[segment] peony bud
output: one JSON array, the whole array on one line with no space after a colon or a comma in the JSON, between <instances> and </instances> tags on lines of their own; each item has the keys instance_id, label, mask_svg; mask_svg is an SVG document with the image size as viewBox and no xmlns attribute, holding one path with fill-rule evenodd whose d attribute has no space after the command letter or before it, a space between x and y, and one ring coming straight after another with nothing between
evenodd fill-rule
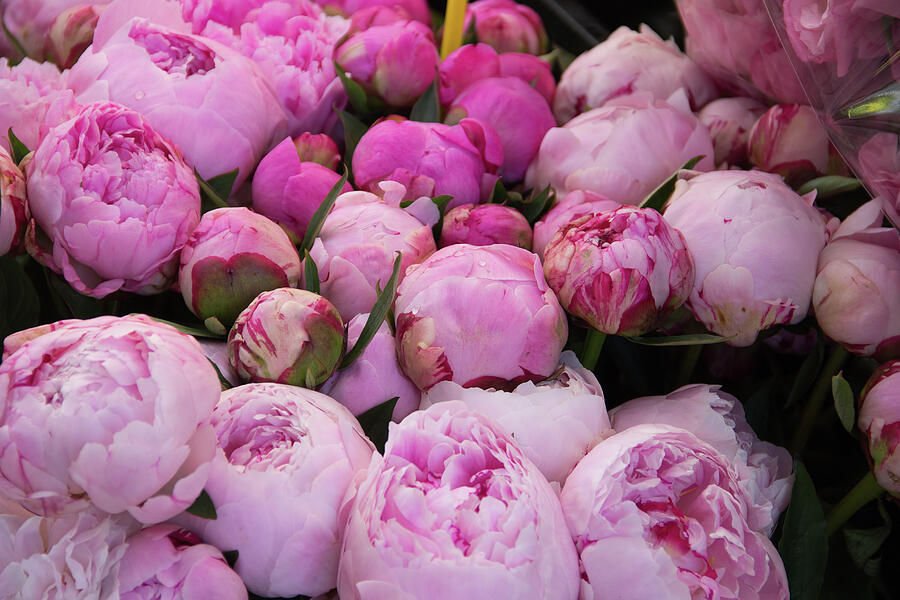
<instances>
[{"instance_id":1,"label":"peony bud","mask_svg":"<svg viewBox=\"0 0 900 600\"><path fill-rule=\"evenodd\" d=\"M492 46L498 53L517 52L539 55L547 52L548 38L540 17L532 8L512 0L477 0L468 5L463 27L465 31L473 27L477 41Z\"/></svg>"},{"instance_id":2,"label":"peony bud","mask_svg":"<svg viewBox=\"0 0 900 600\"><path fill-rule=\"evenodd\" d=\"M0 256L19 253L23 247L23 238L27 222L26 215L26 185L24 175L6 150L0 145Z\"/></svg>"},{"instance_id":3,"label":"peony bud","mask_svg":"<svg viewBox=\"0 0 900 600\"><path fill-rule=\"evenodd\" d=\"M105 5L101 4L80 4L67 9L57 15L52 24L44 48L45 55L61 69L71 68L85 50L92 42L95 28Z\"/></svg>"},{"instance_id":4,"label":"peony bud","mask_svg":"<svg viewBox=\"0 0 900 600\"><path fill-rule=\"evenodd\" d=\"M860 397L859 403L858 428L866 436L876 482L893 495L900 497L900 455L897 451L900 444L900 390L900 360L895 359L881 365L870 377Z\"/></svg>"},{"instance_id":5,"label":"peony bud","mask_svg":"<svg viewBox=\"0 0 900 600\"><path fill-rule=\"evenodd\" d=\"M336 170L341 160L341 156L337 145L332 138L325 134L314 134L305 132L293 139L293 143L297 151L298 156L301 162L314 162L326 167L331 170ZM254 177L258 176L258 169Z\"/></svg>"},{"instance_id":6,"label":"peony bud","mask_svg":"<svg viewBox=\"0 0 900 600\"><path fill-rule=\"evenodd\" d=\"M531 250L532 242L532 230L526 218L517 210L511 207L497 204L486 204L482 205L465 205L456 207L447 212L444 217L440 239L441 248L456 244L469 244L475 246L488 246L494 244L505 244Z\"/></svg>"},{"instance_id":7,"label":"peony bud","mask_svg":"<svg viewBox=\"0 0 900 600\"><path fill-rule=\"evenodd\" d=\"M548 211L534 226L534 238L533 251L543 259L543 251L558 231L570 222L586 214L594 214L618 208L622 205L601 195L589 191L575 190L567 194Z\"/></svg>"},{"instance_id":8,"label":"peony bud","mask_svg":"<svg viewBox=\"0 0 900 600\"><path fill-rule=\"evenodd\" d=\"M748 154L747 144L751 129L765 110L765 106L756 99L742 97L721 98L708 103L698 114L699 121L707 126L714 143L715 159L716 165L742 166L747 162Z\"/></svg>"}]
</instances>

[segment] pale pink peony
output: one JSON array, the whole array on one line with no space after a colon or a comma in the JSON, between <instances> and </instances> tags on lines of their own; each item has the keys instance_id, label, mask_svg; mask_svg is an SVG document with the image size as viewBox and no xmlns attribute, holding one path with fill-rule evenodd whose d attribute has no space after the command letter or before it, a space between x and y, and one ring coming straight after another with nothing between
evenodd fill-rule
<instances>
[{"instance_id":1,"label":"pale pink peony","mask_svg":"<svg viewBox=\"0 0 900 600\"><path fill-rule=\"evenodd\" d=\"M198 497L206 481L214 449L213 431L205 424L221 392L215 371L194 339L143 315L124 317L100 317L86 321L75 321L24 343L0 364L0 491L37 514L52 516L83 510L91 504L110 514L127 512L143 523L158 523L186 509Z\"/></svg>"},{"instance_id":2,"label":"pale pink peony","mask_svg":"<svg viewBox=\"0 0 900 600\"><path fill-rule=\"evenodd\" d=\"M444 247L456 244L468 244L476 246L486 246L494 244L505 244L531 250L532 242L532 229L526 218L517 210L508 206L497 204L485 204L481 205L462 205L449 210L444 216L440 238L440 247Z\"/></svg>"},{"instance_id":3,"label":"pale pink peony","mask_svg":"<svg viewBox=\"0 0 900 600\"><path fill-rule=\"evenodd\" d=\"M756 99L744 97L722 98L711 101L698 112L698 119L708 128L713 141L716 165L743 166L747 161L747 142L751 129L765 110L765 106Z\"/></svg>"},{"instance_id":4,"label":"pale pink peony","mask_svg":"<svg viewBox=\"0 0 900 600\"><path fill-rule=\"evenodd\" d=\"M861 394L857 426L866 438L874 475L879 484L894 496L900 496L900 455L897 450L900 445L900 360L895 359L881 365L871 376Z\"/></svg>"},{"instance_id":5,"label":"pale pink peony","mask_svg":"<svg viewBox=\"0 0 900 600\"><path fill-rule=\"evenodd\" d=\"M565 123L580 113L600 107L612 98L640 91L650 92L654 98L665 100L680 88L684 90L693 109L698 109L717 96L716 86L696 63L681 52L673 40L664 41L648 26L642 25L638 33L624 26L618 28L605 40L590 50L577 57L565 71L560 80L554 102L554 113L559 123Z\"/></svg>"},{"instance_id":6,"label":"pale pink peony","mask_svg":"<svg viewBox=\"0 0 900 600\"><path fill-rule=\"evenodd\" d=\"M619 208L621 204L593 192L577 190L568 193L549 210L534 226L533 251L543 259L543 251L557 232L570 222L586 214L593 213L598 213Z\"/></svg>"},{"instance_id":7,"label":"pale pink peony","mask_svg":"<svg viewBox=\"0 0 900 600\"><path fill-rule=\"evenodd\" d=\"M176 277L179 253L200 220L200 197L196 179L176 148L156 131L141 114L118 104L98 103L85 106L75 117L53 129L36 150L27 168L28 202L32 219L27 236L28 251L38 260L63 276L80 293L100 298L118 290L152 295L167 290Z\"/></svg>"},{"instance_id":8,"label":"pale pink peony","mask_svg":"<svg viewBox=\"0 0 900 600\"><path fill-rule=\"evenodd\" d=\"M545 53L548 47L548 38L540 17L532 8L513 0L477 0L468 4L463 26L464 32L473 29L477 42L489 44L499 53L518 52L539 55Z\"/></svg>"},{"instance_id":9,"label":"pale pink peony","mask_svg":"<svg viewBox=\"0 0 900 600\"><path fill-rule=\"evenodd\" d=\"M748 501L737 474L726 457L686 430L659 425L638 425L602 441L577 465L564 486L560 497L566 519L580 556L582 568L581 600L605 598L608 590L616 590L619 598L639 600L647 598L671 599L696 597L730 599L788 600L788 580L780 557L771 542L748 523Z\"/></svg>"},{"instance_id":10,"label":"pale pink peony","mask_svg":"<svg viewBox=\"0 0 900 600\"><path fill-rule=\"evenodd\" d=\"M314 596L335 587L345 514L374 451L355 418L342 406L324 394L287 385L264 383L241 386L224 392L210 419L217 436L219 449L206 488L217 511L215 521L184 515L179 521L215 547L239 552L235 568L250 591L261 596L293 597L300 594Z\"/></svg>"},{"instance_id":11,"label":"pale pink peony","mask_svg":"<svg viewBox=\"0 0 900 600\"><path fill-rule=\"evenodd\" d=\"M401 208L392 206L373 194L366 192L351 192L338 197L309 253L316 264L321 284L321 294L333 303L345 323L358 314L370 312L377 298L377 288L384 289L391 277L396 251L401 253L400 280L410 266L420 263L436 250L432 229Z\"/></svg>"},{"instance_id":12,"label":"pale pink peony","mask_svg":"<svg viewBox=\"0 0 900 600\"><path fill-rule=\"evenodd\" d=\"M219 550L208 544L201 543L197 537L171 524L161 524L144 529L127 538L127 548L119 566L118 580L120 588L120 600L174 599L183 600L247 600L247 591L239 576L230 568Z\"/></svg>"},{"instance_id":13,"label":"pale pink peony","mask_svg":"<svg viewBox=\"0 0 900 600\"><path fill-rule=\"evenodd\" d=\"M738 399L722 391L719 385L692 384L681 388L667 395L638 398L630 400L610 411L613 428L618 432L640 425L665 425L686 429L714 448L730 461L737 473L739 482L745 493L748 505L747 520L750 528L770 536L777 525L779 516L789 503L794 478L792 457L786 449L758 439L746 420L743 407Z\"/></svg>"},{"instance_id":14,"label":"pale pink peony","mask_svg":"<svg viewBox=\"0 0 900 600\"><path fill-rule=\"evenodd\" d=\"M376 453L350 513L342 550L337 585L341 600L502 598L512 600L575 600L578 592L577 557L562 516L556 494L537 468L500 426L457 402L441 403L411 415L398 425L392 424L383 457Z\"/></svg>"},{"instance_id":15,"label":"pale pink peony","mask_svg":"<svg viewBox=\"0 0 900 600\"><path fill-rule=\"evenodd\" d=\"M440 382L422 395L421 410L438 403L456 400L462 401L471 410L493 419L509 433L525 454L549 481L562 486L566 478L581 458L597 443L612 433L601 387L594 374L583 368L573 353L568 350L562 354L559 368L552 378L538 383L524 382L510 392L492 389L464 388L451 381Z\"/></svg>"},{"instance_id":16,"label":"pale pink peony","mask_svg":"<svg viewBox=\"0 0 900 600\"><path fill-rule=\"evenodd\" d=\"M526 188L541 189L550 184L560 195L577 189L595 192L617 202L636 205L693 157L704 156L694 168L701 171L711 170L714 165L714 152L708 131L688 110L684 97L677 103L679 107L662 100L654 100L648 92L613 99L605 105L582 114L560 127L551 129L543 139L538 155L529 168L525 180Z\"/></svg>"},{"instance_id":17,"label":"pale pink peony","mask_svg":"<svg viewBox=\"0 0 900 600\"><path fill-rule=\"evenodd\" d=\"M688 180L678 181L664 214L666 220L683 234L695 263L695 283L686 304L695 317L714 333L730 338L729 343L736 346L747 346L753 343L759 332L774 325L800 322L806 315L810 306L817 258L826 241L825 219L812 205L813 193L801 197L786 185L780 176L757 171L733 170L699 174Z\"/></svg>"},{"instance_id":18,"label":"pale pink peony","mask_svg":"<svg viewBox=\"0 0 900 600\"><path fill-rule=\"evenodd\" d=\"M565 314L552 290L546 284L538 257L523 249L502 244L481 247L458 244L439 250L419 265L410 268L399 288L396 303L398 353L403 370L421 389L427 390L440 381L450 380L467 387L510 387L525 381L538 381L552 375L569 332Z\"/></svg>"},{"instance_id":19,"label":"pale pink peony","mask_svg":"<svg viewBox=\"0 0 900 600\"><path fill-rule=\"evenodd\" d=\"M401 371L397 355L396 340L386 320L380 326L363 352L348 368L338 371L320 387L319 391L337 400L353 414L357 416L395 397L397 401L392 413L392 421L399 422L419 407L421 392ZM352 318L347 325L347 345L350 349L356 344L370 313L362 313Z\"/></svg>"},{"instance_id":20,"label":"pale pink peony","mask_svg":"<svg viewBox=\"0 0 900 600\"><path fill-rule=\"evenodd\" d=\"M23 238L27 222L26 207L26 185L24 175L6 150L0 145L0 256L10 253L16 254L22 250Z\"/></svg>"}]
</instances>

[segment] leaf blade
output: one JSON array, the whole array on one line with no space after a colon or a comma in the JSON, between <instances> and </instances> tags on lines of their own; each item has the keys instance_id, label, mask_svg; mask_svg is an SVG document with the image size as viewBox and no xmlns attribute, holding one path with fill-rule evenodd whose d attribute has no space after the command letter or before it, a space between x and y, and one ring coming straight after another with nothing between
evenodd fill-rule
<instances>
[{"instance_id":1,"label":"leaf blade","mask_svg":"<svg viewBox=\"0 0 900 600\"><path fill-rule=\"evenodd\" d=\"M432 123L440 122L441 111L438 99L437 83L438 79L436 75L434 80L417 100L413 106L410 113L410 120L414 121Z\"/></svg>"},{"instance_id":2,"label":"leaf blade","mask_svg":"<svg viewBox=\"0 0 900 600\"><path fill-rule=\"evenodd\" d=\"M393 397L385 402L369 409L357 417L359 422L370 441L374 444L379 453L383 454L389 431L389 424L391 420L394 408L399 398Z\"/></svg>"},{"instance_id":3,"label":"leaf blade","mask_svg":"<svg viewBox=\"0 0 900 600\"><path fill-rule=\"evenodd\" d=\"M674 190L679 172L683 170L690 169L703 159L705 155L698 155L687 161L682 167L678 169L667 179L649 194L638 206L642 208L651 208L661 213L664 205L671 195Z\"/></svg>"},{"instance_id":4,"label":"leaf blade","mask_svg":"<svg viewBox=\"0 0 900 600\"><path fill-rule=\"evenodd\" d=\"M320 294L320 281L317 266L310 254L309 250L305 250L304 259L304 275L305 289L315 294Z\"/></svg>"},{"instance_id":5,"label":"leaf blade","mask_svg":"<svg viewBox=\"0 0 900 600\"><path fill-rule=\"evenodd\" d=\"M360 335L353 347L346 353L337 370L347 369L360 356L373 338L390 311L396 292L399 280L402 255L398 252L393 265L392 274L385 287L378 296Z\"/></svg>"},{"instance_id":6,"label":"leaf blade","mask_svg":"<svg viewBox=\"0 0 900 600\"><path fill-rule=\"evenodd\" d=\"M828 537L826 531L825 516L813 482L801 461L795 461L795 481L791 501L786 512L782 535L778 547L787 572L791 598L795 600L816 600L823 584L828 554Z\"/></svg>"},{"instance_id":7,"label":"leaf blade","mask_svg":"<svg viewBox=\"0 0 900 600\"><path fill-rule=\"evenodd\" d=\"M25 156L31 152L24 143L20 141L14 133L12 128L10 127L7 135L13 160L16 165L20 165Z\"/></svg>"},{"instance_id":8,"label":"leaf blade","mask_svg":"<svg viewBox=\"0 0 900 600\"><path fill-rule=\"evenodd\" d=\"M798 194L803 195L815 190L817 191L817 199L825 198L855 190L861 187L861 183L857 178L830 175L816 178L806 182L796 190Z\"/></svg>"},{"instance_id":9,"label":"leaf blade","mask_svg":"<svg viewBox=\"0 0 900 600\"><path fill-rule=\"evenodd\" d=\"M730 337L724 337L712 334L683 334L685 335L662 336L622 336L629 341L637 344L662 347L667 346L678 346L705 345L725 342L733 338Z\"/></svg>"},{"instance_id":10,"label":"leaf blade","mask_svg":"<svg viewBox=\"0 0 900 600\"><path fill-rule=\"evenodd\" d=\"M300 254L304 254L310 250L316 237L318 237L322 227L336 200L349 178L349 173L345 167L343 174L340 179L336 182L312 216L308 225L303 239L299 248Z\"/></svg>"},{"instance_id":11,"label":"leaf blade","mask_svg":"<svg viewBox=\"0 0 900 600\"><path fill-rule=\"evenodd\" d=\"M832 392L835 410L842 425L848 433L852 433L855 422L855 402L853 392L849 383L842 375L842 371L832 377Z\"/></svg>"},{"instance_id":12,"label":"leaf blade","mask_svg":"<svg viewBox=\"0 0 900 600\"><path fill-rule=\"evenodd\" d=\"M214 520L217 518L215 507L210 497L206 491L203 489L198 497L191 506L186 509L188 513L203 519Z\"/></svg>"}]
</instances>

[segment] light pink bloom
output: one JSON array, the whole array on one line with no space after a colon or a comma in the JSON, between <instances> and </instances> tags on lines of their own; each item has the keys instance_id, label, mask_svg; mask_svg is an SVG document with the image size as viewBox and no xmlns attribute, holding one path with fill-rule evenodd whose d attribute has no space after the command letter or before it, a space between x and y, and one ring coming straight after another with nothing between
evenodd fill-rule
<instances>
[{"instance_id":1,"label":"light pink bloom","mask_svg":"<svg viewBox=\"0 0 900 600\"><path fill-rule=\"evenodd\" d=\"M387 120L375 124L360 139L352 159L354 181L359 188L378 194L382 190L377 186L384 181L396 181L406 186L406 199L414 200L422 196L452 195L449 208L464 204L477 203L488 198L494 187L499 167L503 162L503 151L500 139L492 127L474 119L463 119L459 124L451 126L435 123Z\"/></svg>"},{"instance_id":2,"label":"light pink bloom","mask_svg":"<svg viewBox=\"0 0 900 600\"><path fill-rule=\"evenodd\" d=\"M823 332L852 352L865 356L873 356L879 361L900 357L900 236L895 228L881 228L882 214L878 202L872 201L859 209L846 219L819 256L817 273L812 298L816 319Z\"/></svg>"},{"instance_id":3,"label":"light pink bloom","mask_svg":"<svg viewBox=\"0 0 900 600\"><path fill-rule=\"evenodd\" d=\"M642 25L638 33L624 26L618 28L604 41L575 59L561 77L554 103L554 113L559 123L565 123L580 113L600 107L610 99L640 91L650 92L654 98L665 100L680 88L684 90L693 109L698 109L717 96L715 85L696 63L681 52L673 40L664 41L648 26Z\"/></svg>"},{"instance_id":4,"label":"light pink bloom","mask_svg":"<svg viewBox=\"0 0 900 600\"><path fill-rule=\"evenodd\" d=\"M517 52L539 55L547 52L548 38L540 17L531 7L511 0L478 0L468 4L463 28L465 32L473 27L477 42L491 45L498 53Z\"/></svg>"},{"instance_id":5,"label":"light pink bloom","mask_svg":"<svg viewBox=\"0 0 900 600\"><path fill-rule=\"evenodd\" d=\"M894 496L900 496L900 455L897 450L900 445L900 360L895 359L883 364L873 373L861 394L857 426L867 439L874 475L879 484Z\"/></svg>"},{"instance_id":6,"label":"light pink bloom","mask_svg":"<svg viewBox=\"0 0 900 600\"><path fill-rule=\"evenodd\" d=\"M390 598L396 600L470 598L502 598L512 600L576 600L578 589L577 558L555 493L538 469L500 426L457 402L443 402L411 415L398 425L392 424L383 457L376 452L349 515L338 575L338 592L343 600Z\"/></svg>"},{"instance_id":7,"label":"light pink bloom","mask_svg":"<svg viewBox=\"0 0 900 600\"><path fill-rule=\"evenodd\" d=\"M92 42L94 32L101 14L105 7L105 3L87 3L74 6L58 14L52 23L44 47L44 53L48 59L64 70L73 66L79 57Z\"/></svg>"},{"instance_id":8,"label":"light pink bloom","mask_svg":"<svg viewBox=\"0 0 900 600\"><path fill-rule=\"evenodd\" d=\"M654 209L623 206L606 212L586 214L562 227L544 250L543 268L548 284L557 294L563 307L571 314L579 317L603 333L619 335L640 335L653 330L660 320L684 303L694 282L694 265L683 236L671 226Z\"/></svg>"},{"instance_id":9,"label":"light pink bloom","mask_svg":"<svg viewBox=\"0 0 900 600\"><path fill-rule=\"evenodd\" d=\"M300 162L314 162L326 167L331 170L336 170L341 162L341 156L337 145L332 138L325 134L312 134L308 132L304 132L292 140L297 152ZM253 178L258 176L259 172L258 168Z\"/></svg>"},{"instance_id":10,"label":"light pink bloom","mask_svg":"<svg viewBox=\"0 0 900 600\"><path fill-rule=\"evenodd\" d=\"M507 182L517 182L523 178L529 165L535 157L546 133L556 125L553 115L544 97L528 84L516 77L493 77L479 80L470 85L454 99L445 117L445 123L454 124L467 117L477 119L491 126L499 136L503 149L503 161L498 174Z\"/></svg>"},{"instance_id":11,"label":"light pink bloom","mask_svg":"<svg viewBox=\"0 0 900 600\"><path fill-rule=\"evenodd\" d=\"M252 183L252 206L255 211L273 220L283 227L295 243L302 241L311 218L331 189L340 179L339 175L331 169L316 163L303 161L297 148L290 138L286 138L264 157L256 170ZM344 193L352 191L350 184L345 184L342 189Z\"/></svg>"},{"instance_id":12,"label":"light pink bloom","mask_svg":"<svg viewBox=\"0 0 900 600\"><path fill-rule=\"evenodd\" d=\"M546 284L538 257L523 249L501 244L480 247L458 244L439 250L424 262L409 269L399 288L396 303L398 353L403 370L421 389L427 390L440 381L451 380L466 387L490 387L507 388L524 381L539 381L553 374L569 332L565 314L553 292Z\"/></svg>"},{"instance_id":13,"label":"light pink bloom","mask_svg":"<svg viewBox=\"0 0 900 600\"><path fill-rule=\"evenodd\" d=\"M141 114L113 102L86 105L74 118L53 129L36 150L27 168L28 201L32 219L27 236L28 251L41 262L61 274L80 293L100 298L118 290L146 294L158 293L167 289L176 277L179 253L200 220L200 198L196 179L176 148L158 133Z\"/></svg>"},{"instance_id":14,"label":"light pink bloom","mask_svg":"<svg viewBox=\"0 0 900 600\"><path fill-rule=\"evenodd\" d=\"M595 376L582 367L573 353L568 350L562 354L562 361L553 378L539 383L524 382L510 392L492 389L464 388L451 381L440 382L422 395L421 410L438 403L456 400L462 401L471 410L494 420L509 433L525 454L549 481L561 486L578 461L597 443L612 433L602 390Z\"/></svg>"},{"instance_id":15,"label":"light pink bloom","mask_svg":"<svg viewBox=\"0 0 900 600\"><path fill-rule=\"evenodd\" d=\"M638 425L665 425L686 429L714 448L731 462L737 473L739 482L745 493L748 505L747 520L750 528L770 536L774 530L780 514L789 504L793 482L793 465L790 453L784 448L759 440L746 421L742 404L733 396L722 391L718 385L692 384L681 388L667 395L638 398L626 402L609 412L613 428L620 432Z\"/></svg>"},{"instance_id":16,"label":"light pink bloom","mask_svg":"<svg viewBox=\"0 0 900 600\"><path fill-rule=\"evenodd\" d=\"M60 79L60 72L50 63L37 63L27 58L17 65L10 67L6 58L0 58L0 146L9 152L10 146L6 137L10 127L18 139L30 150L36 150L41 141L47 134L49 130L74 116L78 109L73 93L64 86Z\"/></svg>"},{"instance_id":17,"label":"light pink bloom","mask_svg":"<svg viewBox=\"0 0 900 600\"><path fill-rule=\"evenodd\" d=\"M481 205L465 205L456 207L447 212L444 217L440 239L441 248L455 244L470 244L476 246L486 246L494 244L506 244L530 250L532 245L532 231L527 219L517 210L511 207L497 204L485 204Z\"/></svg>"},{"instance_id":18,"label":"light pink bloom","mask_svg":"<svg viewBox=\"0 0 900 600\"><path fill-rule=\"evenodd\" d=\"M695 263L695 281L687 305L695 317L714 333L732 338L729 343L736 346L748 346L756 339L758 332L777 324L798 323L806 316L810 303L818 255L826 242L825 220L811 205L814 195L799 196L784 183L780 176L757 171L732 170L700 174L691 179L679 181L664 213L666 220L683 234Z\"/></svg>"},{"instance_id":19,"label":"light pink bloom","mask_svg":"<svg viewBox=\"0 0 900 600\"><path fill-rule=\"evenodd\" d=\"M747 143L750 131L765 110L765 106L756 99L743 97L715 99L698 112L698 119L708 128L713 141L716 165L744 165L747 161Z\"/></svg>"},{"instance_id":20,"label":"light pink bloom","mask_svg":"<svg viewBox=\"0 0 900 600\"><path fill-rule=\"evenodd\" d=\"M0 491L37 514L51 516L81 511L91 504L110 514L127 512L143 523L161 522L188 508L199 495L206 481L214 447L213 431L205 424L221 392L217 376L195 340L145 316L137 315L119 318L105 317L71 323L28 341L0 364Z\"/></svg>"},{"instance_id":21,"label":"light pink bloom","mask_svg":"<svg viewBox=\"0 0 900 600\"><path fill-rule=\"evenodd\" d=\"M712 142L706 128L688 110L683 97L679 103L680 108L662 100L655 100L647 92L614 99L605 105L582 114L560 127L551 129L543 139L538 155L529 168L525 180L526 188L541 189L550 184L560 195L577 189L595 192L623 204L637 204L687 162L697 156L704 156L694 168L703 172L714 167Z\"/></svg>"},{"instance_id":22,"label":"light pink bloom","mask_svg":"<svg viewBox=\"0 0 900 600\"><path fill-rule=\"evenodd\" d=\"M343 352L345 342L343 322L334 306L326 299L309 291L290 288L281 288L261 293L238 317L229 333L227 350L229 361L242 380L254 382L276 382L313 388L324 382L334 371Z\"/></svg>"},{"instance_id":23,"label":"light pink bloom","mask_svg":"<svg viewBox=\"0 0 900 600\"><path fill-rule=\"evenodd\" d=\"M174 4L160 0L118 0L101 15L91 49L85 52L68 74L67 83L76 93L79 102L108 101L120 103L142 113L152 126L180 149L188 163L207 179L238 168L238 174L233 189L237 189L269 148L285 135L287 118L274 91L259 67L235 51L213 40L191 34Z\"/></svg>"},{"instance_id":24,"label":"light pink bloom","mask_svg":"<svg viewBox=\"0 0 900 600\"><path fill-rule=\"evenodd\" d=\"M45 42L50 34L53 23L57 16L70 8L89 3L100 6L108 4L111 0L4 0L2 9L5 26L9 29L11 34L22 44L27 54L36 60L44 60Z\"/></svg>"},{"instance_id":25,"label":"light pink bloom","mask_svg":"<svg viewBox=\"0 0 900 600\"><path fill-rule=\"evenodd\" d=\"M621 204L593 192L579 190L575 190L568 193L549 210L534 226L533 251L543 259L543 251L557 232L570 222L586 214L594 214L619 208Z\"/></svg>"},{"instance_id":26,"label":"light pink bloom","mask_svg":"<svg viewBox=\"0 0 900 600\"><path fill-rule=\"evenodd\" d=\"M224 391L211 419L222 452L217 453L206 489L217 511L215 521L184 515L179 521L216 547L239 551L235 569L251 592L262 596L293 597L300 594L313 596L331 590L336 582L344 515L369 464L374 450L354 417L336 401L318 392L281 384L262 383L243 386Z\"/></svg>"},{"instance_id":27,"label":"light pink bloom","mask_svg":"<svg viewBox=\"0 0 900 600\"><path fill-rule=\"evenodd\" d=\"M26 185L24 175L6 150L0 145L0 256L10 253L17 253L21 251L24 233L27 222L26 213Z\"/></svg>"},{"instance_id":28,"label":"light pink bloom","mask_svg":"<svg viewBox=\"0 0 900 600\"><path fill-rule=\"evenodd\" d=\"M348 368L338 371L322 385L319 391L335 399L343 405L353 414L357 416L395 397L399 398L392 412L392 421L399 422L419 407L421 392L401 371L397 355L396 340L386 320L380 327L361 355ZM347 326L347 345L350 349L356 344L368 317L368 312L352 317Z\"/></svg>"},{"instance_id":29,"label":"light pink bloom","mask_svg":"<svg viewBox=\"0 0 900 600\"><path fill-rule=\"evenodd\" d=\"M638 425L602 441L577 465L564 486L560 497L568 525L579 552L582 568L581 600L605 598L608 590L616 590L620 598L637 600L648 598L671 599L697 597L729 599L788 600L788 582L780 556L771 542L748 523L748 501L737 474L726 457L686 430L660 425Z\"/></svg>"},{"instance_id":30,"label":"light pink bloom","mask_svg":"<svg viewBox=\"0 0 900 600\"><path fill-rule=\"evenodd\" d=\"M120 598L118 580L121 559L126 550L125 539L129 529L133 529L124 518L114 519L97 511L87 510L76 515L54 518L0 514L0 591L6 599L79 599L116 600Z\"/></svg>"},{"instance_id":31,"label":"light pink bloom","mask_svg":"<svg viewBox=\"0 0 900 600\"><path fill-rule=\"evenodd\" d=\"M273 221L244 207L226 207L205 213L181 253L178 286L189 309L202 320L213 318L226 327L230 327L236 317L261 292L278 288L296 286L300 278L300 259L295 247L286 233Z\"/></svg>"},{"instance_id":32,"label":"light pink bloom","mask_svg":"<svg viewBox=\"0 0 900 600\"><path fill-rule=\"evenodd\" d=\"M9 334L3 340L3 344L2 361L5 361L25 343L46 334L74 323L81 323L81 319L67 319L33 327Z\"/></svg>"},{"instance_id":33,"label":"light pink bloom","mask_svg":"<svg viewBox=\"0 0 900 600\"><path fill-rule=\"evenodd\" d=\"M373 194L366 192L352 192L340 196L325 221L310 253L317 267L321 284L321 294L332 302L345 322L358 314L370 312L377 298L376 286L384 289L390 279L396 252L401 252L400 278L410 266L420 263L436 249L432 229L401 208L392 206Z\"/></svg>"}]
</instances>

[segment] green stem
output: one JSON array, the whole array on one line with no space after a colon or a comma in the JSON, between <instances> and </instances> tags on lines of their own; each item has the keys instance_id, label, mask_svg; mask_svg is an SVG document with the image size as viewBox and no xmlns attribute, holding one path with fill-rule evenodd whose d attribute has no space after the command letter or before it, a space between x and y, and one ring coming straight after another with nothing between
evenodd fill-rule
<instances>
[{"instance_id":1,"label":"green stem","mask_svg":"<svg viewBox=\"0 0 900 600\"><path fill-rule=\"evenodd\" d=\"M681 387L689 383L701 354L703 349L703 345L696 345L688 346L683 352L681 361L678 370L675 388Z\"/></svg>"},{"instance_id":2,"label":"green stem","mask_svg":"<svg viewBox=\"0 0 900 600\"><path fill-rule=\"evenodd\" d=\"M801 453L812 433L817 418L822 411L822 407L831 391L832 378L838 371L848 355L847 351L840 345L836 344L830 354L811 391L799 424L792 439L791 448L794 454Z\"/></svg>"},{"instance_id":3,"label":"green stem","mask_svg":"<svg viewBox=\"0 0 900 600\"><path fill-rule=\"evenodd\" d=\"M832 535L850 518L861 508L881 495L884 491L875 479L870 470L838 503L829 513L826 520L828 536Z\"/></svg>"},{"instance_id":4,"label":"green stem","mask_svg":"<svg viewBox=\"0 0 900 600\"><path fill-rule=\"evenodd\" d=\"M588 330L581 360L583 366L590 371L594 370L606 338L606 334L592 328Z\"/></svg>"}]
</instances>

